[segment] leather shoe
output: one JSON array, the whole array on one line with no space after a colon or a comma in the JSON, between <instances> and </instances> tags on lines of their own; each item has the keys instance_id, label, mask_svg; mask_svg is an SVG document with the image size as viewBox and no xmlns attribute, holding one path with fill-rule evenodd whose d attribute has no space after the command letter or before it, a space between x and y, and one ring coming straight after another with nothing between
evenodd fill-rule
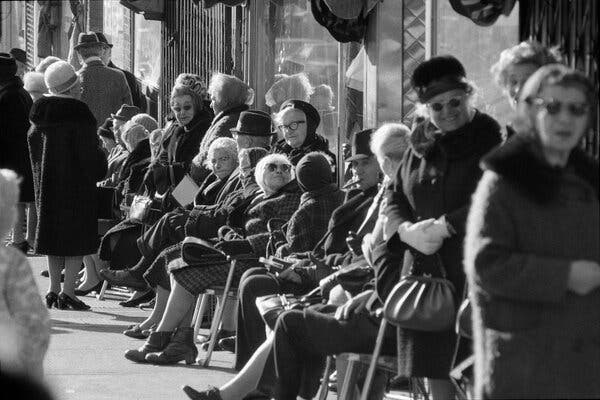
<instances>
[{"instance_id":1,"label":"leather shoe","mask_svg":"<svg viewBox=\"0 0 600 400\"><path fill-rule=\"evenodd\" d=\"M196 400L222 400L219 389L215 387L211 387L207 390L200 392L185 384L182 389L189 399Z\"/></svg>"},{"instance_id":2,"label":"leather shoe","mask_svg":"<svg viewBox=\"0 0 600 400\"><path fill-rule=\"evenodd\" d=\"M101 281L94 286L89 289L84 289L86 290L80 289L75 289L74 293L78 296L85 296L93 291L99 293L102 287L103 282Z\"/></svg>"},{"instance_id":3,"label":"leather shoe","mask_svg":"<svg viewBox=\"0 0 600 400\"><path fill-rule=\"evenodd\" d=\"M119 306L120 305L124 307L136 307L141 304L149 301L155 297L155 292L151 289L149 289L137 297L130 299L126 301L119 302Z\"/></svg>"},{"instance_id":4,"label":"leather shoe","mask_svg":"<svg viewBox=\"0 0 600 400\"><path fill-rule=\"evenodd\" d=\"M224 351L228 351L234 353L235 353L235 347L236 337L234 336L230 336L219 340L218 343L219 347Z\"/></svg>"},{"instance_id":5,"label":"leather shoe","mask_svg":"<svg viewBox=\"0 0 600 400\"><path fill-rule=\"evenodd\" d=\"M147 290L148 286L146 282L142 278L138 278L134 276L127 270L123 270L115 271L108 269L103 269L99 271L99 275L106 280L111 284L117 286L123 286L132 288L138 290Z\"/></svg>"}]
</instances>

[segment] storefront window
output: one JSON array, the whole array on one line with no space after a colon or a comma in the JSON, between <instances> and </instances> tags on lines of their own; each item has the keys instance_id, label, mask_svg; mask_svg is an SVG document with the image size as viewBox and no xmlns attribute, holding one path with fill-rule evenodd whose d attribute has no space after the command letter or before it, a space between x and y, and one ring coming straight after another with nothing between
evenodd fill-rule
<instances>
[{"instance_id":1,"label":"storefront window","mask_svg":"<svg viewBox=\"0 0 600 400\"><path fill-rule=\"evenodd\" d=\"M501 123L506 124L510 118L511 109L500 89L494 82L490 73L490 68L498 59L501 51L518 43L519 10L517 3L509 17L501 16L492 26L484 27L476 25L471 21L455 12L448 1L437 1L437 44L435 54L451 54L458 58L463 64L467 73L467 77L477 85L477 95L475 99L475 106L482 111L491 115Z\"/></svg>"},{"instance_id":2,"label":"storefront window","mask_svg":"<svg viewBox=\"0 0 600 400\"><path fill-rule=\"evenodd\" d=\"M140 14L135 14L134 45L134 74L148 86L158 87L161 67L161 21L151 21L147 20Z\"/></svg>"},{"instance_id":3,"label":"storefront window","mask_svg":"<svg viewBox=\"0 0 600 400\"><path fill-rule=\"evenodd\" d=\"M113 44L111 61L118 67L128 70L131 70L131 47L129 10L124 7L117 2L109 1L105 1L103 12L103 31L109 42Z\"/></svg>"}]
</instances>

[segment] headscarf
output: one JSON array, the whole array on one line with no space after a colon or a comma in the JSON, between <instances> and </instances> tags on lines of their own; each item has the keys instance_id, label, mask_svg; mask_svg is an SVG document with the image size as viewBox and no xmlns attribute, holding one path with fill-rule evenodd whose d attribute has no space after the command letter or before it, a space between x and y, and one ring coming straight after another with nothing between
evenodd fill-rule
<instances>
[{"instance_id":1,"label":"headscarf","mask_svg":"<svg viewBox=\"0 0 600 400\"><path fill-rule=\"evenodd\" d=\"M318 111L310 104L304 101L300 100L288 100L282 104L280 108L280 112L288 108L297 109L301 111L305 114L307 126L307 133L305 141L303 145L308 143L313 140L316 135L316 130L320 123L320 116Z\"/></svg>"}]
</instances>

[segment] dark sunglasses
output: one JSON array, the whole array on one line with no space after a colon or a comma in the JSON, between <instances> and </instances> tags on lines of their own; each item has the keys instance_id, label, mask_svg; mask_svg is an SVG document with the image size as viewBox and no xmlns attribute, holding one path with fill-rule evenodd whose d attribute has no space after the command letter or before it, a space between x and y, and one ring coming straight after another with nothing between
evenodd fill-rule
<instances>
[{"instance_id":1,"label":"dark sunglasses","mask_svg":"<svg viewBox=\"0 0 600 400\"><path fill-rule=\"evenodd\" d=\"M288 164L282 164L272 163L268 163L266 166L266 167L269 172L273 172L279 169L283 172L286 173L290 171L291 170L291 166Z\"/></svg>"},{"instance_id":2,"label":"dark sunglasses","mask_svg":"<svg viewBox=\"0 0 600 400\"><path fill-rule=\"evenodd\" d=\"M534 98L533 102L536 106L545 108L550 115L555 115L559 114L564 106L571 115L576 116L582 116L587 113L589 108L589 104L582 102L562 102L553 98L546 100L542 98Z\"/></svg>"},{"instance_id":3,"label":"dark sunglasses","mask_svg":"<svg viewBox=\"0 0 600 400\"><path fill-rule=\"evenodd\" d=\"M286 128L291 131L293 131L297 130L300 124L306 123L306 121L294 121L290 123L286 125L287 124L278 125L277 127L281 130L283 130L285 128Z\"/></svg>"},{"instance_id":4,"label":"dark sunglasses","mask_svg":"<svg viewBox=\"0 0 600 400\"><path fill-rule=\"evenodd\" d=\"M438 112L442 111L445 105L447 105L451 108L456 108L460 106L462 102L461 98L452 98L446 103L437 103L439 102L433 103L429 103L428 105L433 111Z\"/></svg>"}]
</instances>

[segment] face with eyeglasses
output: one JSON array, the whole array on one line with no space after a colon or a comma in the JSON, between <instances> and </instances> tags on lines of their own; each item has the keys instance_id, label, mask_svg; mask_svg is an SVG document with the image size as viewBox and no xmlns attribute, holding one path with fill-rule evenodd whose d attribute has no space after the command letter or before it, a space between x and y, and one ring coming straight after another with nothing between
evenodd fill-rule
<instances>
[{"instance_id":1,"label":"face with eyeglasses","mask_svg":"<svg viewBox=\"0 0 600 400\"><path fill-rule=\"evenodd\" d=\"M216 175L218 179L222 179L230 175L235 168L236 167L235 160L226 150L222 149L216 149L209 153L209 160L212 170L212 172Z\"/></svg>"},{"instance_id":2,"label":"face with eyeglasses","mask_svg":"<svg viewBox=\"0 0 600 400\"><path fill-rule=\"evenodd\" d=\"M184 126L191 122L194 116L195 112L194 103L190 95L183 95L172 98L170 103L172 112L174 113L176 119L181 126Z\"/></svg>"},{"instance_id":3,"label":"face with eyeglasses","mask_svg":"<svg viewBox=\"0 0 600 400\"><path fill-rule=\"evenodd\" d=\"M288 183L292 180L292 166L288 163L283 162L279 160L273 160L265 164L263 174L263 180L266 187L270 192L275 192Z\"/></svg>"},{"instance_id":4,"label":"face with eyeglasses","mask_svg":"<svg viewBox=\"0 0 600 400\"><path fill-rule=\"evenodd\" d=\"M542 89L537 96L529 101L534 110L534 121L542 146L548 150L562 152L569 152L577 145L589 126L589 117L590 108L585 94L580 88L572 86L568 87L557 85L549 85Z\"/></svg>"},{"instance_id":5,"label":"face with eyeglasses","mask_svg":"<svg viewBox=\"0 0 600 400\"><path fill-rule=\"evenodd\" d=\"M279 118L278 129L283 133L283 137L287 144L293 148L298 148L302 146L307 136L307 126L305 113L300 110L291 108L287 108L281 112Z\"/></svg>"},{"instance_id":6,"label":"face with eyeglasses","mask_svg":"<svg viewBox=\"0 0 600 400\"><path fill-rule=\"evenodd\" d=\"M507 67L505 73L506 75L504 88L504 92L509 101L510 105L515 109L522 88L527 80L539 67L537 64L531 63L520 63L518 64L512 64Z\"/></svg>"},{"instance_id":7,"label":"face with eyeglasses","mask_svg":"<svg viewBox=\"0 0 600 400\"><path fill-rule=\"evenodd\" d=\"M443 132L449 132L460 128L469 122L469 107L467 95L465 91L461 89L455 89L450 91L442 93L430 99L426 104L431 121Z\"/></svg>"}]
</instances>

